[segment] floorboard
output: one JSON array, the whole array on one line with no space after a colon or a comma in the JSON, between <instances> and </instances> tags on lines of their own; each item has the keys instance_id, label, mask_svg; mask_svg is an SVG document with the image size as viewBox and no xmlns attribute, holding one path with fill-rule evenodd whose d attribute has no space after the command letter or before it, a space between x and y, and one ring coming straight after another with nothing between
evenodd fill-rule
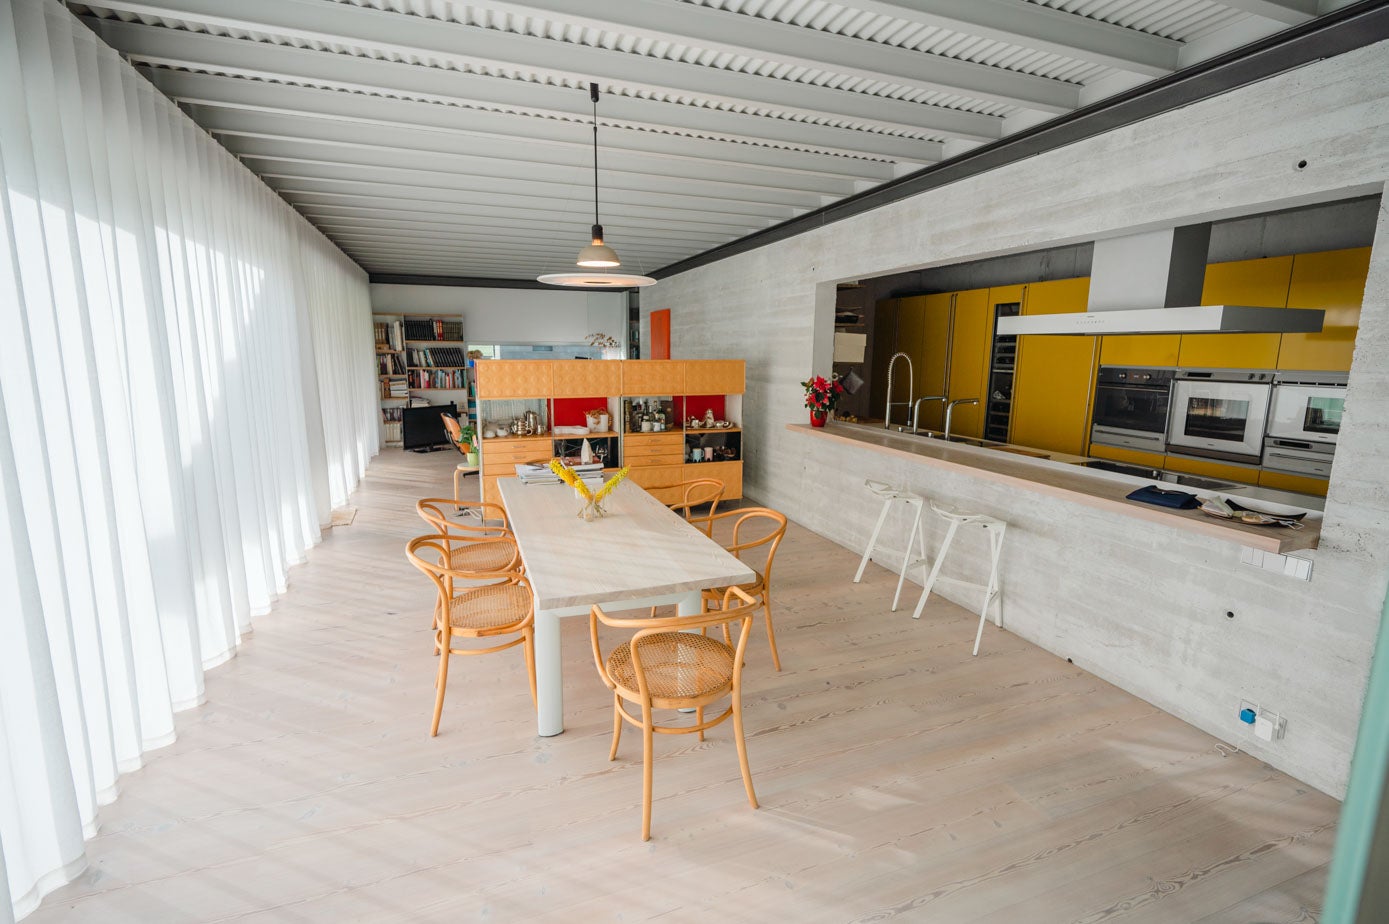
<instances>
[{"instance_id":1,"label":"floorboard","mask_svg":"<svg viewBox=\"0 0 1389 924\"><path fill-rule=\"evenodd\" d=\"M772 672L761 625L755 626L745 673L748 747L761 809L747 808L727 725L707 737L658 739L652 842L639 841L640 737L627 730L617 762L607 762L612 700L595 675L583 619L563 624L567 732L538 739L519 649L454 663L439 737L427 737L435 665L428 626L431 588L403 557L404 541L424 531L412 503L450 491L454 457L386 451L351 500L356 516L331 530L233 660L207 675L207 704L179 716L179 739L123 780L120 800L103 809L88 872L44 901L32 924L101 922L696 921L1113 922L1311 922L1318 921L1339 803L1244 754L1222 755L1215 739L991 624L978 658L969 657L976 616L937 598L919 622L888 610L897 577L875 566L854 586L855 555L792 524L775 568L776 622L784 672Z\"/></svg>"}]
</instances>

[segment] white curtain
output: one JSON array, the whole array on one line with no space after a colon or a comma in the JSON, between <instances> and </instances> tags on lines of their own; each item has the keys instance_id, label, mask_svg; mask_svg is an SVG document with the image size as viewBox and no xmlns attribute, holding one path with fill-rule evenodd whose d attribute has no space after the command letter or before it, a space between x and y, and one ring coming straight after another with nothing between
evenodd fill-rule
<instances>
[{"instance_id":1,"label":"white curtain","mask_svg":"<svg viewBox=\"0 0 1389 924\"><path fill-rule=\"evenodd\" d=\"M95 831L97 808L115 797L120 774L140 766L144 752L174 739L173 712L201 702L204 670L230 657L251 620L285 589L287 571L318 539L332 507L343 502L378 448L369 300L365 274L53 0L0 0L0 466L0 922L20 917L84 867L84 839Z\"/></svg>"}]
</instances>

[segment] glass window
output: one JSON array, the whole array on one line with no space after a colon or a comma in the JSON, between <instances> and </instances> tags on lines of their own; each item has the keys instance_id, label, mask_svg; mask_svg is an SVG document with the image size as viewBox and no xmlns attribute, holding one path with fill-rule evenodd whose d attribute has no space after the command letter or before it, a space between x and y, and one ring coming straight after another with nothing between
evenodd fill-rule
<instances>
[{"instance_id":1,"label":"glass window","mask_svg":"<svg viewBox=\"0 0 1389 924\"><path fill-rule=\"evenodd\" d=\"M1187 410L1184 423L1184 432L1187 436L1243 443L1250 402L1246 400L1192 397L1188 399Z\"/></svg>"},{"instance_id":2,"label":"glass window","mask_svg":"<svg viewBox=\"0 0 1389 924\"><path fill-rule=\"evenodd\" d=\"M1335 434L1339 432L1344 405L1344 398L1316 397L1308 399L1304 416L1304 430L1309 432Z\"/></svg>"}]
</instances>

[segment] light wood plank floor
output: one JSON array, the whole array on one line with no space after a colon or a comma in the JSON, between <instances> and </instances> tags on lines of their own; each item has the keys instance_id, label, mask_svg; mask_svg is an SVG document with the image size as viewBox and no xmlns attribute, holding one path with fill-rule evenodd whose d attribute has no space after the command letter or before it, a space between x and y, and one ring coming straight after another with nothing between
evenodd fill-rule
<instances>
[{"instance_id":1,"label":"light wood plank floor","mask_svg":"<svg viewBox=\"0 0 1389 924\"><path fill-rule=\"evenodd\" d=\"M565 621L567 732L538 739L519 650L455 662L439 738L427 738L432 694L429 587L403 558L404 540L423 531L412 510L418 496L448 494L455 455L388 452L376 460L355 498L356 521L331 532L233 661L209 674L206 706L181 715L179 740L124 780L121 798L103 811L87 874L46 899L32 923L70 922L732 921L1074 922L1286 922L1318 920L1338 803L1244 754L1222 756L1213 738L1012 635L989 627L978 659L969 657L975 616L937 599L920 622L888 610L896 576L874 566L859 586L850 583L858 556L793 525L774 572L783 673L772 673L763 638L755 634L745 678L750 760L762 809L747 808L727 725L698 740L658 738L652 842L639 841L640 736L627 733L617 762L607 762L612 702L591 664L585 619Z\"/></svg>"}]
</instances>

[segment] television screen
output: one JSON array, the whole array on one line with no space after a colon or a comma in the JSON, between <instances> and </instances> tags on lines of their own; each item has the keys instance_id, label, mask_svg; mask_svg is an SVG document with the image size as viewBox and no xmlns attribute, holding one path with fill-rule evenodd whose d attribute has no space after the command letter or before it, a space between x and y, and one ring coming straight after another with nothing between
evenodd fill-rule
<instances>
[{"instance_id":1,"label":"television screen","mask_svg":"<svg viewBox=\"0 0 1389 924\"><path fill-rule=\"evenodd\" d=\"M443 424L441 414L448 413L456 415L456 409L453 403L416 407L403 408L403 422L402 445L405 450L415 450L449 445L449 440Z\"/></svg>"}]
</instances>

